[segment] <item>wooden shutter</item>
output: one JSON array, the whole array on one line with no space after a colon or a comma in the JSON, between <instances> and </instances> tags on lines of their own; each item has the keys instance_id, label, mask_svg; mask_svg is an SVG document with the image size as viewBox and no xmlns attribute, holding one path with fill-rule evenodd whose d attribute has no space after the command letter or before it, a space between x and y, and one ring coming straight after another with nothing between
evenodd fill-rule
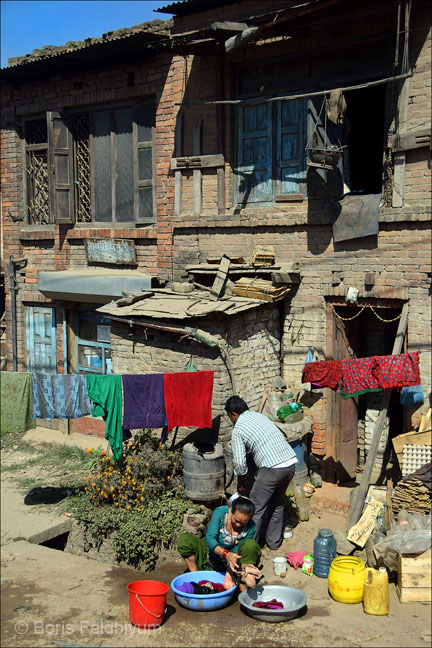
<instances>
[{"instance_id":1,"label":"wooden shutter","mask_svg":"<svg viewBox=\"0 0 432 648\"><path fill-rule=\"evenodd\" d=\"M271 171L272 164L271 111L271 103L265 103L239 107L238 118L238 155L239 161L238 168L239 182L238 189L240 203L253 203L271 201L273 197Z\"/></svg>"},{"instance_id":2,"label":"wooden shutter","mask_svg":"<svg viewBox=\"0 0 432 648\"><path fill-rule=\"evenodd\" d=\"M72 135L66 123L60 114L55 112L47 112L48 139L49 173L50 189L50 204L51 216L55 223L74 223L73 149Z\"/></svg>"},{"instance_id":3,"label":"wooden shutter","mask_svg":"<svg viewBox=\"0 0 432 648\"><path fill-rule=\"evenodd\" d=\"M323 104L323 96L319 96L310 98L308 106L308 131L307 142L309 147L324 148L325 145L327 148L332 144L340 145L340 140L342 129L342 125L337 126L328 121L325 125L325 112L326 108ZM343 160L341 159L334 170L320 169L316 167L308 167L308 194L314 197L341 196L343 193L343 183L342 178Z\"/></svg>"},{"instance_id":4,"label":"wooden shutter","mask_svg":"<svg viewBox=\"0 0 432 648\"><path fill-rule=\"evenodd\" d=\"M153 100L137 107L134 128L134 192L135 198L134 202L135 222L140 223L148 223L155 221L156 211L155 178L155 160L154 141L155 119L155 108Z\"/></svg>"},{"instance_id":5,"label":"wooden shutter","mask_svg":"<svg viewBox=\"0 0 432 648\"><path fill-rule=\"evenodd\" d=\"M304 100L289 100L285 101L277 102L277 122L278 126L277 139L277 167L278 187L277 192L281 194L299 194L304 192L304 163L305 155L304 151L305 143L304 139L305 123L305 104Z\"/></svg>"}]
</instances>

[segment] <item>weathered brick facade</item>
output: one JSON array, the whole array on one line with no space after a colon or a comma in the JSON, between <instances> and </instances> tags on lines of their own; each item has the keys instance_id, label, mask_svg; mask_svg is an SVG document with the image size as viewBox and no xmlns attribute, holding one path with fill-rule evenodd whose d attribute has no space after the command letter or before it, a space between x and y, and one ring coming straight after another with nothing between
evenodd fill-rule
<instances>
[{"instance_id":1,"label":"weathered brick facade","mask_svg":"<svg viewBox=\"0 0 432 648\"><path fill-rule=\"evenodd\" d=\"M266 306L234 318L210 319L197 323L210 333L227 340L231 352L237 392L255 408L268 381L281 373L288 385L300 390L302 368L308 348L314 346L322 359L332 357L333 314L328 304L339 304L342 313L348 286L359 289L359 304L371 303L385 320L387 310L410 304L406 350L420 350L422 383L426 401L431 393L430 350L430 286L431 276L430 145L403 151L404 170L401 205L380 208L378 235L335 243L333 239L334 201L323 199L243 205L237 200L237 130L234 106L206 103L237 96L236 69L247 63L252 71L259 60L285 59L288 93L305 91L289 85L297 72L292 57L318 52L327 65L326 87L337 87L345 83L337 68L343 61L333 57L332 47L370 39L371 43L394 33L394 14L386 6L372 18L361 11L357 19L318 25L304 36L266 38L225 55L222 43L218 51L196 51L184 44L181 49L155 49L155 56L147 60L53 76L32 82L6 81L2 94L2 140L1 144L3 261L5 270L10 257L27 259L24 271L17 273L17 323L18 371L26 370L24 305L54 304L38 290L38 272L87 267L83 241L91 237L133 239L136 249L138 270L162 282L187 278L186 265L197 264L224 253L249 259L256 244L274 246L277 263L298 261L303 279L292 297L281 308ZM25 224L23 201L23 118L74 108L121 103L153 95L155 100L156 223L132 228L55 224L37 227ZM225 366L218 352L156 332L149 343L125 332L126 328L117 324L112 330L113 369L116 373L140 371L181 371L192 353L199 369L215 369L214 415L219 415L231 388ZM386 86L385 139L390 137L396 121L403 133L430 128L430 75L431 45L428 12L413 1L409 47L412 77ZM202 201L199 217L194 215L194 171L182 171L180 214L174 213L175 179L170 167L171 158L196 154L193 145L195 120L202 120L201 154L224 154L225 164L222 172L212 168L202 169ZM323 457L331 455L329 405L330 395L326 393L309 411L314 421L312 450ZM246 21L248 17L285 8L286 1L270 2L239 2L223 7L223 20ZM222 15L220 7L179 16L174 20L173 35L205 28ZM64 309L80 308L74 303L56 302L57 340L57 371L64 371ZM7 285L6 308L8 369L12 368L10 291ZM174 137L181 107L183 112L181 142ZM374 285L365 285L365 273L374 273ZM224 206L217 188L222 177ZM374 120L374 105L364 118ZM221 438L226 441L228 432L222 423ZM370 79L383 76L369 69ZM414 423L423 409L412 412ZM346 87L356 83L347 76Z\"/></svg>"}]
</instances>

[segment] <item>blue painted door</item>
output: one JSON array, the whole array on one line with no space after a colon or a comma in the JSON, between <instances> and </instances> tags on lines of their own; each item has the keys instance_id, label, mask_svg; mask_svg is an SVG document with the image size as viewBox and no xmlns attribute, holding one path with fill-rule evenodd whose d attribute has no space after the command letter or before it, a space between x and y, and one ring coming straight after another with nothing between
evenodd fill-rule
<instances>
[{"instance_id":1,"label":"blue painted door","mask_svg":"<svg viewBox=\"0 0 432 648\"><path fill-rule=\"evenodd\" d=\"M56 340L55 308L50 307L30 306L32 307L26 307L26 336L27 358L27 369L29 372L46 373L56 373L57 364L56 351L57 347Z\"/></svg>"}]
</instances>

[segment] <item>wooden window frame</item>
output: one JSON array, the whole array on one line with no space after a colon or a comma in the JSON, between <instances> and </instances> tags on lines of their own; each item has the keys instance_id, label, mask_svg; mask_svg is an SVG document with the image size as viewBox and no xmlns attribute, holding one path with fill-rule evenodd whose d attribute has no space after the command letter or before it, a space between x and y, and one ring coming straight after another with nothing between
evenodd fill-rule
<instances>
[{"instance_id":1,"label":"wooden window frame","mask_svg":"<svg viewBox=\"0 0 432 648\"><path fill-rule=\"evenodd\" d=\"M129 228L140 227L155 224L157 216L156 189L156 110L155 99L153 94L131 102L122 102L70 109L65 110L59 113L48 111L40 115L22 118L22 123L26 129L26 123L40 119L47 119L47 143L31 145L27 143L27 136L25 132L22 138L22 153L24 164L22 199L25 213L24 224L36 227L39 225L30 223L28 199L28 182L27 178L28 160L28 153L34 150L46 150L49 167L48 192L51 199L49 222L51 226L57 223L68 223L73 224L78 228ZM52 133L52 118L62 118L67 123L70 116L85 113L89 114L90 123L89 128L90 175L91 185L90 193L92 220L87 222L80 223L76 222L76 207L73 200L74 186L70 187L72 192L71 215L69 219L56 219L54 198L56 189L52 170L55 153L49 133ZM133 173L132 181L133 187L133 218L129 221L116 221L116 194L115 181L116 159L116 140L114 110L122 108L131 108L133 112L132 123ZM109 111L110 115L111 192L111 221L95 221L94 172L94 152L93 113L104 110ZM154 112L154 122L151 128L151 139L138 143L138 112L139 108L151 108ZM151 148L152 152L151 166L152 178L145 180L138 180L138 151L144 148ZM139 206L138 199L139 187L152 186L152 207L151 214L139 220ZM75 182L75 140L70 132L71 142L71 170L72 186Z\"/></svg>"}]
</instances>

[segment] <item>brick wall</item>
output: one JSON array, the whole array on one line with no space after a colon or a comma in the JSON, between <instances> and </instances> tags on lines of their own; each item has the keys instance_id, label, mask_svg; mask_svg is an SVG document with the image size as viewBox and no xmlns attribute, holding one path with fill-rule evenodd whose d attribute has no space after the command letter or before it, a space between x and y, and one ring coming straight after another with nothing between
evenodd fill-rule
<instances>
[{"instance_id":1,"label":"brick wall","mask_svg":"<svg viewBox=\"0 0 432 648\"><path fill-rule=\"evenodd\" d=\"M343 296L348 285L356 286L364 298L409 300L408 347L423 349L421 365L425 396L430 393L430 289L427 282L430 271L430 165L427 147L406 152L405 201L403 209L381 209L379 236L335 245L330 224L334 215L325 201L309 201L241 210L234 202L235 128L233 108L227 106L220 110L206 103L210 99L236 96L232 62L275 56L280 58L310 49L325 48L334 43L334 32L321 25L309 36L237 51L222 63L212 56L158 54L151 62L133 63L100 71L53 77L42 82L4 88L2 96L1 174L2 194L3 258L26 256L28 261L23 278L19 277L18 312L18 343L19 371L25 368L25 341L22 303L53 303L36 290L38 271L86 266L83 241L90 236L135 239L139 269L162 280L185 277L185 264L203 262L224 252L249 259L256 243L274 245L277 262L300 261L303 279L293 299L286 304L283 329L283 373L288 383L299 387L301 370L308 347L313 344L324 358L328 342L325 297ZM19 118L54 110L123 101L154 94L156 99L157 224L133 229L104 229L54 225L41 231L23 226L22 159ZM280 333L276 308L264 320L270 332L258 327L264 308L225 323L210 321L211 332L229 336L239 393L255 408L268 378L278 374ZM183 154L191 154L195 120L202 119L202 154L219 153L218 138L224 138L226 211L220 214L217 205L217 177L214 169L202 172L202 211L199 219L193 216L193 173L182 173L182 212L178 218L173 217L174 177L168 168L174 151L177 112L184 101ZM133 338L114 331L113 338L115 371L174 371L183 368L189 357L189 349L179 350L178 337L168 343L166 334L154 335L154 346L137 341L133 349ZM408 131L430 123L430 37L425 39L425 14L413 14L411 46L413 73L409 86L406 127ZM383 34L383 20L371 21L366 18L351 23L338 38L345 41ZM327 401L325 397L313 406L315 452L325 453ZM220 408L231 389L223 363L218 355L207 357L200 347L203 361L219 370L215 409ZM224 10L224 19L241 19L246 13L283 6L285 2L250 2L245 0ZM200 26L221 18L217 9L176 20L176 25ZM62 371L62 314L58 309L58 371ZM375 272L376 282L372 292L364 289L364 273ZM10 332L10 291L6 295L6 324ZM343 284L333 285L333 271L343 273ZM223 90L217 87L217 77L223 67ZM253 365L247 365L249 342L252 346ZM9 340L8 353L11 368L11 345ZM134 86L127 84L133 73Z\"/></svg>"},{"instance_id":2,"label":"brick wall","mask_svg":"<svg viewBox=\"0 0 432 648\"><path fill-rule=\"evenodd\" d=\"M126 325L115 324L112 329L111 341L114 373L170 373L184 371L191 355L198 371L214 371L214 384L212 406L214 425L209 435L225 443L230 437L231 427L225 418L221 417L226 399L233 394L230 375L227 364L219 350L194 341L183 339L181 335L136 327L130 331ZM264 304L260 307L236 316L215 319L205 318L195 321L171 321L170 326L182 328L184 326L197 327L226 342L230 368L237 392L245 400L252 409L258 408L261 396L267 384L280 374L280 341L279 316L277 307ZM181 428L177 434L177 442L188 438L192 431L190 428Z\"/></svg>"}]
</instances>

